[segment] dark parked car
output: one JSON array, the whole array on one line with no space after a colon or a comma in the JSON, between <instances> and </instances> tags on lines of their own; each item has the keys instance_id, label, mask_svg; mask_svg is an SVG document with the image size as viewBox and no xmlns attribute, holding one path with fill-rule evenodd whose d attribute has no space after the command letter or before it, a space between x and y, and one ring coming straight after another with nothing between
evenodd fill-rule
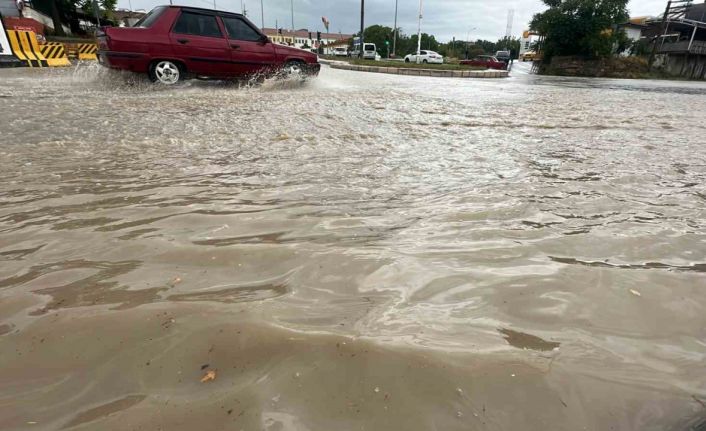
<instances>
[{"instance_id":1,"label":"dark parked car","mask_svg":"<svg viewBox=\"0 0 706 431\"><path fill-rule=\"evenodd\" d=\"M461 60L460 63L462 65L485 67L489 69L506 70L507 68L507 63L500 61L496 58L492 56L482 55L470 60Z\"/></svg>"},{"instance_id":2,"label":"dark parked car","mask_svg":"<svg viewBox=\"0 0 706 431\"><path fill-rule=\"evenodd\" d=\"M300 49L274 44L245 17L239 14L206 9L178 6L160 6L155 8L133 26L128 28L114 27L103 28L98 36L99 48L98 54L100 63L108 67L142 73L148 73L151 80L165 84L173 84L190 77L223 79L282 73L303 75L317 75L320 69L317 55Z\"/></svg>"},{"instance_id":3,"label":"dark parked car","mask_svg":"<svg viewBox=\"0 0 706 431\"><path fill-rule=\"evenodd\" d=\"M496 58L500 61L504 62L508 65L510 63L512 58L511 53L510 51L497 51L495 55Z\"/></svg>"}]
</instances>

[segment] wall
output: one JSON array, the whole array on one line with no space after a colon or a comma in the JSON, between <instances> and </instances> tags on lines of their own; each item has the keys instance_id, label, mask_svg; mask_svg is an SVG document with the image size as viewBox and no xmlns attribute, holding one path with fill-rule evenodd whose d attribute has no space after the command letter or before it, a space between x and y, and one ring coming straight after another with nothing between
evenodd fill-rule
<instances>
[{"instance_id":1,"label":"wall","mask_svg":"<svg viewBox=\"0 0 706 431\"><path fill-rule=\"evenodd\" d=\"M663 68L665 70L670 74L691 79L706 79L706 55L695 55L673 54L669 54L665 60Z\"/></svg>"},{"instance_id":2,"label":"wall","mask_svg":"<svg viewBox=\"0 0 706 431\"><path fill-rule=\"evenodd\" d=\"M0 13L4 17L14 17L18 16L18 9L17 11L15 0L0 0Z\"/></svg>"},{"instance_id":3,"label":"wall","mask_svg":"<svg viewBox=\"0 0 706 431\"><path fill-rule=\"evenodd\" d=\"M23 14L25 18L31 18L37 21L50 29L54 30L54 24L52 19L48 16L29 7L25 7ZM62 25L63 29L66 34L70 34L71 32L69 27Z\"/></svg>"},{"instance_id":4,"label":"wall","mask_svg":"<svg viewBox=\"0 0 706 431\"><path fill-rule=\"evenodd\" d=\"M635 57L617 57L593 60L579 57L566 57L554 56L549 65L542 65L541 74L568 76L599 77L622 78L627 78L632 79L649 77L646 59Z\"/></svg>"},{"instance_id":5,"label":"wall","mask_svg":"<svg viewBox=\"0 0 706 431\"><path fill-rule=\"evenodd\" d=\"M7 17L3 19L4 23L7 30L32 31L38 34L44 34L44 25L36 20L28 18Z\"/></svg>"},{"instance_id":6,"label":"wall","mask_svg":"<svg viewBox=\"0 0 706 431\"><path fill-rule=\"evenodd\" d=\"M637 28L627 27L624 30L624 31L626 35L630 40L635 41L640 40L642 36L642 30Z\"/></svg>"}]
</instances>

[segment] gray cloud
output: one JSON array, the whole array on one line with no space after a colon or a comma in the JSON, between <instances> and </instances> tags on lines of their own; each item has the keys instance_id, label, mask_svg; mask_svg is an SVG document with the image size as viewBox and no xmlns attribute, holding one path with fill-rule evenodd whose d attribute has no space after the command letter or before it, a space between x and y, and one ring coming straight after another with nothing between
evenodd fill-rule
<instances>
[{"instance_id":1,"label":"gray cloud","mask_svg":"<svg viewBox=\"0 0 706 431\"><path fill-rule=\"evenodd\" d=\"M422 31L436 35L438 40L465 39L469 33L472 39L481 38L491 40L495 40L505 35L508 10L514 9L513 35L518 37L527 26L533 14L546 9L540 0L424 0L424 16ZM353 33L359 29L360 21L360 0L294 0L294 22L296 28L308 28L313 31L324 30L320 17L325 16L331 21L330 31L334 32ZM366 0L366 25L379 24L393 27L395 0ZM291 28L291 11L290 0L263 0L265 9L265 25L273 28L276 22L282 27ZM408 34L416 33L417 26L418 0L399 0L398 25ZM662 12L666 4L666 0L631 0L629 7L632 16L656 15ZM149 9L164 2L157 0L119 0L118 7L128 8L130 1L133 8ZM248 15L256 24L261 25L260 0L245 0ZM219 9L240 12L242 0L216 0L216 4ZM212 8L214 0L174 0L174 4L180 4Z\"/></svg>"}]
</instances>

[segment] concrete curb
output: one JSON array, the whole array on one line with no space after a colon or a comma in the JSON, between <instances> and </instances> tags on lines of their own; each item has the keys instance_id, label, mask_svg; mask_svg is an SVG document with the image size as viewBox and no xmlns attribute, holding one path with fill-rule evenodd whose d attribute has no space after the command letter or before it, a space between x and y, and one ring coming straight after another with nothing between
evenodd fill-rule
<instances>
[{"instance_id":1,"label":"concrete curb","mask_svg":"<svg viewBox=\"0 0 706 431\"><path fill-rule=\"evenodd\" d=\"M440 77L459 78L505 78L509 77L509 71L491 70L478 71L476 70L445 70L427 69L405 68L352 65L347 63L332 61L328 61L323 64L329 64L331 68L337 69L363 72L378 73L393 74L411 76Z\"/></svg>"}]
</instances>

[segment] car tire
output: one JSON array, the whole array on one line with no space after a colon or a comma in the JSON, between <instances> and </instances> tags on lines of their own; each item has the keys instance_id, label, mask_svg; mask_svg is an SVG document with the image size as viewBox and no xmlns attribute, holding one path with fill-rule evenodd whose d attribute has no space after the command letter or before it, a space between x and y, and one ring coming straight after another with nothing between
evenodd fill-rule
<instances>
[{"instance_id":1,"label":"car tire","mask_svg":"<svg viewBox=\"0 0 706 431\"><path fill-rule=\"evenodd\" d=\"M158 83L164 85L173 85L178 83L185 78L185 70L183 66L176 62L168 60L158 60L151 63L149 70L149 77L152 82Z\"/></svg>"},{"instance_id":2,"label":"car tire","mask_svg":"<svg viewBox=\"0 0 706 431\"><path fill-rule=\"evenodd\" d=\"M410 59L409 58L405 58L405 63L410 63Z\"/></svg>"},{"instance_id":3,"label":"car tire","mask_svg":"<svg viewBox=\"0 0 706 431\"><path fill-rule=\"evenodd\" d=\"M427 64L428 62L425 58L423 61L424 64Z\"/></svg>"},{"instance_id":4,"label":"car tire","mask_svg":"<svg viewBox=\"0 0 706 431\"><path fill-rule=\"evenodd\" d=\"M285 63L280 72L280 78L299 78L303 80L306 78L304 67L304 63L300 61L289 61Z\"/></svg>"}]
</instances>

